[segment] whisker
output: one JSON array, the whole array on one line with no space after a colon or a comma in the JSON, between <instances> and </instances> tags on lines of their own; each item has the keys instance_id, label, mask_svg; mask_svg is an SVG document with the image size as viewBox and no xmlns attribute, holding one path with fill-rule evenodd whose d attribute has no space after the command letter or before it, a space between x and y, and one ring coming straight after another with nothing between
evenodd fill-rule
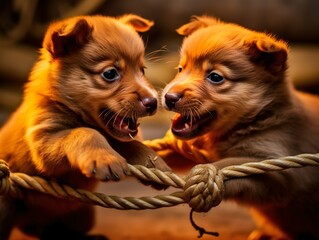
<instances>
[{"instance_id":1,"label":"whisker","mask_svg":"<svg viewBox=\"0 0 319 240\"><path fill-rule=\"evenodd\" d=\"M115 115L112 115L112 116L108 121L105 126L106 128L112 120L114 117L115 119Z\"/></svg>"},{"instance_id":2,"label":"whisker","mask_svg":"<svg viewBox=\"0 0 319 240\"><path fill-rule=\"evenodd\" d=\"M100 118L103 114L104 118L104 120L107 116L107 115L111 113L112 112L111 108L117 104L119 104L117 103L115 104L114 104L110 106L109 106L102 111L99 115Z\"/></svg>"},{"instance_id":3,"label":"whisker","mask_svg":"<svg viewBox=\"0 0 319 240\"><path fill-rule=\"evenodd\" d=\"M210 116L214 118L215 116L211 113L212 112L207 109L205 107L204 110L208 113L209 113Z\"/></svg>"},{"instance_id":4,"label":"whisker","mask_svg":"<svg viewBox=\"0 0 319 240\"><path fill-rule=\"evenodd\" d=\"M199 104L200 105L202 105L203 102L200 100L196 98L196 99L193 100L193 102L195 102Z\"/></svg>"},{"instance_id":5,"label":"whisker","mask_svg":"<svg viewBox=\"0 0 319 240\"><path fill-rule=\"evenodd\" d=\"M115 121L117 117L118 117L122 110L120 111L117 113L116 113L110 118L106 124L106 128L108 125L112 120L113 118L113 122L112 125L114 126Z\"/></svg>"},{"instance_id":6,"label":"whisker","mask_svg":"<svg viewBox=\"0 0 319 240\"><path fill-rule=\"evenodd\" d=\"M122 111L122 109L113 116L115 116L113 122L113 127L117 118L120 114Z\"/></svg>"},{"instance_id":7,"label":"whisker","mask_svg":"<svg viewBox=\"0 0 319 240\"><path fill-rule=\"evenodd\" d=\"M194 110L195 113L198 119L202 118L201 117L199 109L199 107L195 107Z\"/></svg>"},{"instance_id":8,"label":"whisker","mask_svg":"<svg viewBox=\"0 0 319 240\"><path fill-rule=\"evenodd\" d=\"M190 111L190 126L193 126L193 112L191 108Z\"/></svg>"},{"instance_id":9,"label":"whisker","mask_svg":"<svg viewBox=\"0 0 319 240\"><path fill-rule=\"evenodd\" d=\"M103 115L103 120L105 120L108 115L113 113L111 112L113 111L109 110Z\"/></svg>"},{"instance_id":10,"label":"whisker","mask_svg":"<svg viewBox=\"0 0 319 240\"><path fill-rule=\"evenodd\" d=\"M99 118L107 112L110 111L108 109L104 109L99 115L98 118L99 116Z\"/></svg>"},{"instance_id":11,"label":"whisker","mask_svg":"<svg viewBox=\"0 0 319 240\"><path fill-rule=\"evenodd\" d=\"M149 35L146 36L145 45L145 50L147 48L149 39Z\"/></svg>"},{"instance_id":12,"label":"whisker","mask_svg":"<svg viewBox=\"0 0 319 240\"><path fill-rule=\"evenodd\" d=\"M155 63L162 61L164 58L165 60L165 58L158 56L153 56L155 57L147 58L147 61Z\"/></svg>"},{"instance_id":13,"label":"whisker","mask_svg":"<svg viewBox=\"0 0 319 240\"><path fill-rule=\"evenodd\" d=\"M167 46L165 45L163 46L159 49L153 51L146 54L145 57L153 56L154 55L158 53L166 52L167 50Z\"/></svg>"},{"instance_id":14,"label":"whisker","mask_svg":"<svg viewBox=\"0 0 319 240\"><path fill-rule=\"evenodd\" d=\"M167 51L167 47L166 46L162 46L160 49L153 51L145 55L145 59L148 61L155 62L157 62L166 58L163 57L161 56L158 56L158 54L162 54L162 53Z\"/></svg>"},{"instance_id":15,"label":"whisker","mask_svg":"<svg viewBox=\"0 0 319 240\"><path fill-rule=\"evenodd\" d=\"M127 114L127 111L122 118L121 122L120 123L120 128L121 128L125 118L126 118Z\"/></svg>"}]
</instances>

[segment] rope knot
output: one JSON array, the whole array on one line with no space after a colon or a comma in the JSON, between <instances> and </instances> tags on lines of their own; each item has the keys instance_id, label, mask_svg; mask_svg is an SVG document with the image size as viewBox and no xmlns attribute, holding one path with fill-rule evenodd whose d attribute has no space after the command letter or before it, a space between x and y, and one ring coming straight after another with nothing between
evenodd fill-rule
<instances>
[{"instance_id":1,"label":"rope knot","mask_svg":"<svg viewBox=\"0 0 319 240\"><path fill-rule=\"evenodd\" d=\"M184 190L184 194L185 200L194 211L199 212L207 212L213 207L218 205L222 200L224 192L224 177L221 171L218 170L214 165L210 164L199 164L194 167L190 172L190 174L186 177L185 181Z\"/></svg>"},{"instance_id":2,"label":"rope knot","mask_svg":"<svg viewBox=\"0 0 319 240\"><path fill-rule=\"evenodd\" d=\"M6 162L5 161L0 159L0 195L4 195L5 194L9 191L10 187L9 178L10 173L9 168Z\"/></svg>"}]
</instances>

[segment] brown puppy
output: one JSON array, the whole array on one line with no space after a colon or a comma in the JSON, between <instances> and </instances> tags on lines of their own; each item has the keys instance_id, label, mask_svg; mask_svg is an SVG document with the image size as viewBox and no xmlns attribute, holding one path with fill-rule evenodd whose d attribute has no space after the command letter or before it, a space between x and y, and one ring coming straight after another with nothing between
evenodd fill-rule
<instances>
[{"instance_id":1,"label":"brown puppy","mask_svg":"<svg viewBox=\"0 0 319 240\"><path fill-rule=\"evenodd\" d=\"M132 139L138 132L137 118L154 114L157 107L157 94L153 87L149 84L144 76L144 44L136 31L143 32L148 30L154 23L135 15L126 15L118 18L99 16L81 16L54 23L49 28L45 36L39 61L35 65L25 88L24 97L22 104L0 131L0 157L8 162L11 170L49 178L54 178L59 182L91 191L99 180L119 180L128 173L128 166L125 158L128 154L132 159L131 163L146 163L141 158L141 151L147 159L152 153ZM93 224L92 208L78 203L63 201L37 193L28 193L21 202L5 197L0 197L0 239L7 239L14 224L22 228L25 232L42 237L54 233L64 232L59 229L69 229L80 234L87 232ZM167 166L159 159L155 166L168 171ZM128 143L121 143L125 149L116 151L110 145L116 147L119 141ZM126 153L125 148L130 151Z\"/></svg>"},{"instance_id":2,"label":"brown puppy","mask_svg":"<svg viewBox=\"0 0 319 240\"><path fill-rule=\"evenodd\" d=\"M288 48L286 43L276 39L270 35L249 30L238 25L222 22L213 18L204 16L194 18L191 22L179 28L178 33L186 36L181 49L181 56L178 75L163 89L162 102L164 107L177 113L172 122L171 130L163 140L154 141L163 144L158 148L151 142L147 142L174 166L174 159L183 159L194 164L211 162L220 167L303 153L319 153L319 98L295 90L286 75ZM251 235L251 239L319 239L319 167L305 167L301 169L291 169L279 172L226 181L225 198L234 200L250 207L261 217L257 218L259 231Z\"/></svg>"}]
</instances>

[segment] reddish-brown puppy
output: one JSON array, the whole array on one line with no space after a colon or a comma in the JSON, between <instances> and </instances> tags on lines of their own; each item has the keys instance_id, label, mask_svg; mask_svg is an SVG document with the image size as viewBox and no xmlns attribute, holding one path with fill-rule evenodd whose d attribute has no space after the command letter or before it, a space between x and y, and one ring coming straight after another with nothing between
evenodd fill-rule
<instances>
[{"instance_id":1,"label":"reddish-brown puppy","mask_svg":"<svg viewBox=\"0 0 319 240\"><path fill-rule=\"evenodd\" d=\"M154 23L136 15L126 15L118 18L99 16L81 16L54 23L49 27L44 39L39 60L34 67L25 88L23 102L0 131L0 157L9 163L11 171L22 172L32 175L39 175L45 178L53 178L61 183L68 184L76 188L93 189L99 180L119 180L129 172L125 156L134 154L134 148L140 149L132 139L138 134L138 118L154 114L157 107L157 93L144 76L144 44L137 32L147 31ZM25 232L42 237L54 233L65 232L65 229L83 234L89 230L93 223L93 214L91 206L60 200L37 193L28 193L22 201L15 201L8 197L0 197L0 239L8 239L12 226L17 225ZM112 148L119 142L129 142L125 147L131 154L126 154L123 148L123 156ZM156 166L165 170L169 169L160 161L156 161ZM135 154L141 155L138 149ZM135 158L134 163L138 163Z\"/></svg>"},{"instance_id":2,"label":"reddish-brown puppy","mask_svg":"<svg viewBox=\"0 0 319 240\"><path fill-rule=\"evenodd\" d=\"M204 16L195 18L178 29L178 33L186 36L181 49L179 73L163 90L162 103L165 108L177 113L173 120L171 129L163 140L165 143L159 152L172 166L177 165L171 160L182 159L186 162L201 163L213 162L220 167L303 153L319 153L319 97L295 91L286 73L287 65L288 48L286 43L270 35L250 30L235 24L222 22L210 17ZM226 181L225 198L234 200L251 208L255 213L259 229L251 235L251 239L319 239L319 167L305 167L301 169L291 169L279 172Z\"/></svg>"}]
</instances>

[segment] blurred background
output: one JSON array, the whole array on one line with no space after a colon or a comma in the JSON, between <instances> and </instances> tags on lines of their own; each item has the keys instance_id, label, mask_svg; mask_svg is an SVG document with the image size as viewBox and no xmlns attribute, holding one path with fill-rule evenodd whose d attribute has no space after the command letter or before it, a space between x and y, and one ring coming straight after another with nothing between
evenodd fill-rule
<instances>
[{"instance_id":1,"label":"blurred background","mask_svg":"<svg viewBox=\"0 0 319 240\"><path fill-rule=\"evenodd\" d=\"M37 58L37 51L41 46L42 38L49 23L55 20L78 15L97 14L116 16L128 13L134 13L155 21L155 26L148 32L141 34L146 44L146 53L147 65L146 74L150 81L159 89L172 79L176 72L175 68L178 64L178 52L182 39L174 30L189 20L191 16L205 14L217 17L224 21L234 22L255 30L269 32L287 41L291 46L289 75L297 88L314 93L319 93L319 1L315 0L199 0L94 0L0 0L0 127L21 101L21 96L23 85L27 80L29 72ZM124 212L98 208L98 219L96 228L93 232L104 232L113 239L149 239L150 233L153 239L195 239L197 234L190 226L188 219L188 206L182 206L169 209L134 212ZM217 215L206 214L200 223L220 231L222 235L219 239L244 239L253 228L253 224L245 210L234 205L225 202L213 212ZM160 109L157 115L143 120L142 125L144 137L149 139L161 137L169 127L170 118L168 113ZM139 185L132 187L131 181L124 181L120 186L112 184L99 190L114 190L116 194L126 193L134 195L136 191L143 194L154 194L148 189L140 190ZM28 239L16 231L11 239ZM128 224L123 229L123 221ZM144 223L149 226L146 232ZM111 214L113 218L106 218Z\"/></svg>"}]
</instances>

